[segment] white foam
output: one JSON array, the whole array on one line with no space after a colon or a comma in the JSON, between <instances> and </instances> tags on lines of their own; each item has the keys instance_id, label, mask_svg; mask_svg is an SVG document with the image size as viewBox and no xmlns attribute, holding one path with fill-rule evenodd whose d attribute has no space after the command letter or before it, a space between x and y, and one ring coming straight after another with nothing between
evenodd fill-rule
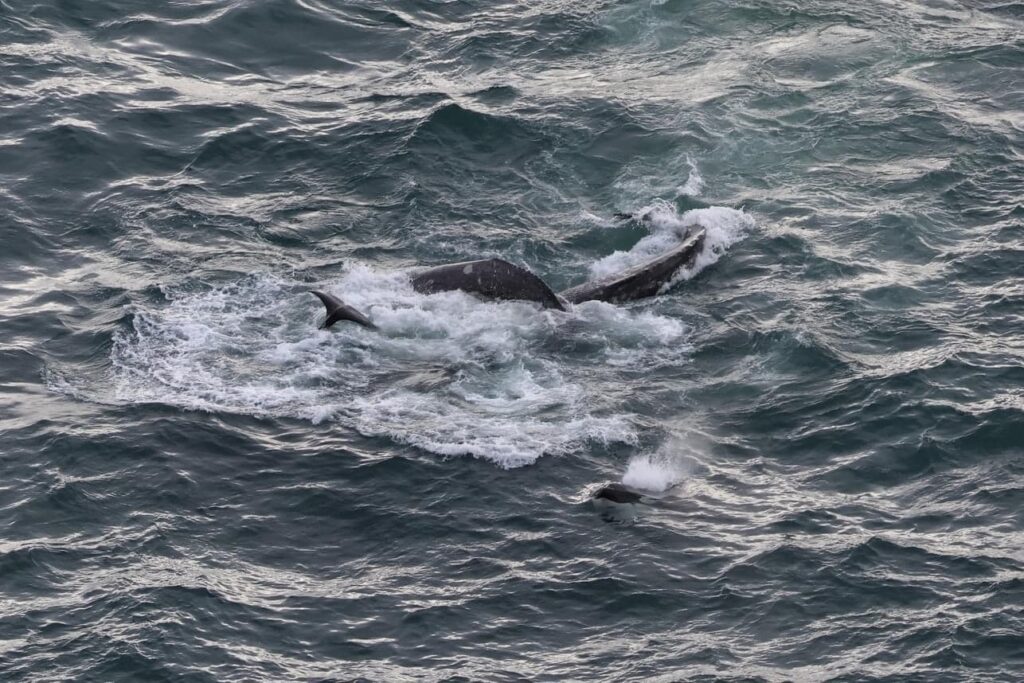
<instances>
[{"instance_id":1,"label":"white foam","mask_svg":"<svg viewBox=\"0 0 1024 683\"><path fill-rule=\"evenodd\" d=\"M312 284L268 275L256 275L221 284L166 289L166 301L134 306L129 327L116 333L111 354L112 377L91 387L74 386L75 395L131 403L162 403L189 409L338 423L368 436L386 438L446 456L473 455L506 467L526 466L545 454L566 454L585 450L587 443L636 443L635 420L628 397L621 390L624 372L642 372L685 362L687 329L682 321L642 309L586 301L566 313L549 311L529 302L484 302L460 291L425 295L415 292L406 273L352 265L335 282ZM679 215L672 203L658 201L643 209L652 232L628 252L618 252L592 265L594 277L630 267L676 246L693 224L707 227L706 245L693 267L677 275L685 279L713 262L753 224L744 212L721 208L701 209ZM379 332L348 324L318 331L323 305L307 292L312 288L329 290L373 319ZM665 471L638 462L626 477L668 480ZM703 182L693 165L686 186L698 193ZM54 379L54 390L69 391Z\"/></svg>"},{"instance_id":2,"label":"white foam","mask_svg":"<svg viewBox=\"0 0 1024 683\"><path fill-rule=\"evenodd\" d=\"M754 224L753 219L743 211L724 207L712 207L687 211L680 215L673 203L662 200L658 200L633 214L644 217L652 231L627 251L617 251L595 262L590 269L592 278L606 277L651 260L678 246L695 226L702 226L707 229L704 244L692 267L680 269L667 288L673 286L682 280L690 279L705 268L718 261L728 248L745 237Z\"/></svg>"},{"instance_id":3,"label":"white foam","mask_svg":"<svg viewBox=\"0 0 1024 683\"><path fill-rule=\"evenodd\" d=\"M603 228L612 228L620 225L620 221L615 219L608 215L599 215L587 210L581 210L578 214L578 220L582 223L594 225Z\"/></svg>"},{"instance_id":4,"label":"white foam","mask_svg":"<svg viewBox=\"0 0 1024 683\"><path fill-rule=\"evenodd\" d=\"M671 345L683 337L687 328L680 320L660 315L647 310L631 311L614 304L598 301L586 301L573 307L579 322L586 323L595 334L600 334L605 341L612 342L608 347L626 350L655 346L664 346Z\"/></svg>"},{"instance_id":5,"label":"white foam","mask_svg":"<svg viewBox=\"0 0 1024 683\"><path fill-rule=\"evenodd\" d=\"M316 328L323 316L322 304L309 294L310 284L262 274L219 285L166 290L167 301L133 307L130 328L116 333L111 356L114 401L163 403L189 409L340 423L367 436L384 437L446 456L474 455L508 468L529 464L545 454L566 454L583 450L588 443L636 443L633 417L628 404L611 401L621 380L614 360L630 357L630 369L679 363L688 351L683 322L647 311L635 311L599 302L588 302L567 313L547 311L528 302L484 302L460 291L427 295L413 291L407 275L400 272L380 272L356 264L336 282L320 285L370 316L381 329L376 332L345 323L325 331ZM584 355L566 351L567 345L585 345ZM93 400L104 400L109 391L92 390Z\"/></svg>"},{"instance_id":6,"label":"white foam","mask_svg":"<svg viewBox=\"0 0 1024 683\"><path fill-rule=\"evenodd\" d=\"M704 180L696 164L691 157L687 159L690 170L687 180L683 185L677 188L678 195L695 197L699 196L702 192L705 186Z\"/></svg>"},{"instance_id":7,"label":"white foam","mask_svg":"<svg viewBox=\"0 0 1024 683\"><path fill-rule=\"evenodd\" d=\"M355 427L366 435L383 435L443 455L471 455L490 459L504 467L514 467L530 464L543 454L559 455L575 451L590 441L635 443L636 438L628 419L621 415L600 417L588 414L578 396L578 386L547 387L535 384L527 394L518 393L512 386L500 387L496 392L476 393L479 389L456 384L452 389L463 401L439 401L437 396L404 390L390 391L369 400L357 401L361 411Z\"/></svg>"},{"instance_id":8,"label":"white foam","mask_svg":"<svg viewBox=\"0 0 1024 683\"><path fill-rule=\"evenodd\" d=\"M673 440L654 454L642 454L631 458L621 482L632 489L654 493L662 493L681 483L693 473L697 465L695 461L677 454Z\"/></svg>"},{"instance_id":9,"label":"white foam","mask_svg":"<svg viewBox=\"0 0 1024 683\"><path fill-rule=\"evenodd\" d=\"M755 224L753 218L743 211L724 207L711 207L687 211L681 219L686 223L703 226L706 230L704 245L691 266L680 269L672 281L663 287L663 292L682 281L691 279L706 268L718 262L730 247L745 238Z\"/></svg>"}]
</instances>

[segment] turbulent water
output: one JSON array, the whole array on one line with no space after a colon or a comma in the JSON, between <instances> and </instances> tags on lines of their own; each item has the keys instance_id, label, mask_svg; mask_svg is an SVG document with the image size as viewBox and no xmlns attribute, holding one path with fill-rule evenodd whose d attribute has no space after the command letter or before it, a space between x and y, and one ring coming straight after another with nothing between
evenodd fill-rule
<instances>
[{"instance_id":1,"label":"turbulent water","mask_svg":"<svg viewBox=\"0 0 1024 683\"><path fill-rule=\"evenodd\" d=\"M477 2L277 0L0 0L0 676L5 680L1016 680L1024 668L1024 3L1007 0L726 0ZM420 295L408 279L417 266L496 256L531 269L558 290L635 265L673 248L695 224L709 231L703 252L662 297L621 306L591 301L557 313L526 302L485 302L460 292ZM380 331L342 324L325 331L313 287L331 291L372 317ZM648 494L640 506L599 505L592 493L614 481Z\"/></svg>"}]
</instances>

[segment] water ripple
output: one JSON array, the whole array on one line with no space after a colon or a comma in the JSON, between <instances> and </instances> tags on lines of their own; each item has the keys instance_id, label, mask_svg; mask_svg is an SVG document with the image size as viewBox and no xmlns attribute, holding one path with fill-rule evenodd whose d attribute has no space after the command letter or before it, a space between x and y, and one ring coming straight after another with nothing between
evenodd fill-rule
<instances>
[{"instance_id":1,"label":"water ripple","mask_svg":"<svg viewBox=\"0 0 1024 683\"><path fill-rule=\"evenodd\" d=\"M312 0L0 3L0 426L4 442L0 498L0 670L8 680L279 679L1012 680L1021 668L1022 526L1020 245L1022 209L1021 3L987 0L700 2L373 3ZM412 293L407 274L414 266L495 255L531 268L557 288L634 264L675 244L697 222L709 228L709 248L665 297L627 307L587 303L562 316L527 305ZM311 286L328 287L370 312L383 331L318 331ZM603 485L620 480L649 494L633 509L603 509L590 498Z\"/></svg>"}]
</instances>

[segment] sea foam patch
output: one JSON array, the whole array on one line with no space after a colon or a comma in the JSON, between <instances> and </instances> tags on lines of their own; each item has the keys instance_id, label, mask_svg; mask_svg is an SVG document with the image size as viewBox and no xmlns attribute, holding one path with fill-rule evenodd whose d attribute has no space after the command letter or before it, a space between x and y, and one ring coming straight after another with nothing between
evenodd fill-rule
<instances>
[{"instance_id":1,"label":"sea foam patch","mask_svg":"<svg viewBox=\"0 0 1024 683\"><path fill-rule=\"evenodd\" d=\"M687 471L678 463L673 461L662 455L653 455L645 454L631 459L622 478L622 483L634 489L656 493L661 493L678 484L686 477Z\"/></svg>"},{"instance_id":2,"label":"sea foam patch","mask_svg":"<svg viewBox=\"0 0 1024 683\"><path fill-rule=\"evenodd\" d=\"M630 488L655 494L660 494L680 485L693 475L705 469L694 447L681 436L673 436L654 453L644 453L636 455L630 460L621 482Z\"/></svg>"},{"instance_id":3,"label":"sea foam patch","mask_svg":"<svg viewBox=\"0 0 1024 683\"><path fill-rule=\"evenodd\" d=\"M111 354L114 400L128 403L157 402L192 410L233 412L264 417L287 417L321 423L335 422L369 436L385 437L446 456L474 455L508 468L530 464L543 454L565 454L581 450L589 443L634 443L637 439L630 407L610 399L619 383L617 359L629 358L631 368L678 363L688 351L682 322L647 310L636 311L592 301L566 313L546 310L530 302L486 302L459 291L425 295L414 291L407 275L355 265L326 288L372 317L380 331L345 324L318 330L324 311L305 283L272 276L250 276L223 285L168 289L164 301L135 305L128 326L116 334Z\"/></svg>"},{"instance_id":4,"label":"sea foam patch","mask_svg":"<svg viewBox=\"0 0 1024 683\"><path fill-rule=\"evenodd\" d=\"M473 455L506 467L526 466L545 454L566 454L584 449L587 443L636 443L635 420L628 401L621 397L622 372L646 372L680 363L689 351L684 323L646 308L630 308L588 301L565 312L546 310L531 302L486 302L460 291L424 295L415 291L406 273L352 265L338 281L319 285L371 317L379 331L341 323L328 330L316 329L324 311L305 283L267 275L247 277L221 285L165 290L166 301L138 304L131 312L130 326L116 333L111 354L113 400L121 402L158 402L189 409L302 419L317 423L337 422L368 436L385 437L445 456ZM669 202L656 202L641 211L652 232L627 252L616 252L592 264L594 278L631 267L673 248L698 223L708 229L704 248L692 268L680 270L675 281L688 278L716 260L753 225L742 211L715 207L679 213ZM110 387L92 392L95 400L109 400Z\"/></svg>"}]
</instances>

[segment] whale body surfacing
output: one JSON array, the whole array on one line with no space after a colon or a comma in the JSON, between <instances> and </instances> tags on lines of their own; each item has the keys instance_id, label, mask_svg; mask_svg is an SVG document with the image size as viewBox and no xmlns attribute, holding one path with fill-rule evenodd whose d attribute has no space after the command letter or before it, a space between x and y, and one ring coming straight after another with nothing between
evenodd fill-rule
<instances>
[{"instance_id":1,"label":"whale body surfacing","mask_svg":"<svg viewBox=\"0 0 1024 683\"><path fill-rule=\"evenodd\" d=\"M591 497L596 501L605 501L616 504L625 505L630 505L638 503L643 500L643 495L619 483L613 483L604 486L597 490Z\"/></svg>"},{"instance_id":2,"label":"whale body surfacing","mask_svg":"<svg viewBox=\"0 0 1024 683\"><path fill-rule=\"evenodd\" d=\"M442 291L461 290L493 299L508 300L526 300L538 302L546 308L564 310L563 304L543 280L528 270L498 258L492 258L445 265L429 269L414 276L412 280L413 287L417 292L428 294Z\"/></svg>"},{"instance_id":3,"label":"whale body surfacing","mask_svg":"<svg viewBox=\"0 0 1024 683\"><path fill-rule=\"evenodd\" d=\"M703 246L706 233L705 228L700 228L690 233L679 246L666 254L611 276L588 282L560 292L559 296L570 303L575 304L590 300L596 300L617 303L636 300L656 295L669 283L680 268L692 265Z\"/></svg>"},{"instance_id":4,"label":"whale body surfacing","mask_svg":"<svg viewBox=\"0 0 1024 683\"><path fill-rule=\"evenodd\" d=\"M706 229L696 225L679 246L667 253L621 272L567 289L557 294L538 276L526 269L499 258L493 258L442 265L419 272L412 277L413 289L424 294L460 290L489 299L534 301L546 308L564 311L567 304L576 304L592 300L619 303L650 297L660 293L671 284L674 277L681 268L692 266L704 245ZM369 318L334 295L318 291L312 291L325 305L328 314L321 329L329 328L338 321L349 320L371 329L378 329Z\"/></svg>"}]
</instances>

